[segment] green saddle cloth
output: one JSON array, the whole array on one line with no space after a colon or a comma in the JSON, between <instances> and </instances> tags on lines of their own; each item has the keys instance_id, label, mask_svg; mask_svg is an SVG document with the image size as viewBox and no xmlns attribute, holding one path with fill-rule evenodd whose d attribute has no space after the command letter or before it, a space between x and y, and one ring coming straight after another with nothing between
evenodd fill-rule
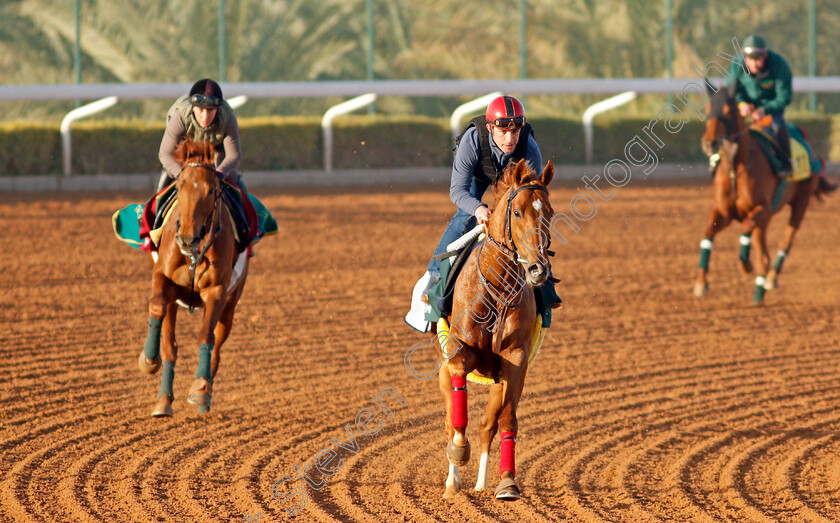
<instances>
[{"instance_id":1,"label":"green saddle cloth","mask_svg":"<svg viewBox=\"0 0 840 523\"><path fill-rule=\"evenodd\" d=\"M762 131L754 129L750 129L751 136L756 140L760 147L767 157L775 174L778 174L782 170L783 162L780 157L781 151L775 140L766 133ZM810 169L812 173L820 173L822 169L822 163L818 156L814 154L808 143L807 143L799 126L786 122L791 140L795 140L805 147L807 152L810 165Z\"/></svg>"},{"instance_id":2,"label":"green saddle cloth","mask_svg":"<svg viewBox=\"0 0 840 523\"><path fill-rule=\"evenodd\" d=\"M121 241L134 248L139 249L142 244L139 236L140 226L144 205L135 203L115 212L112 217L112 224L115 235ZM261 236L276 234L278 230L278 224L268 209L252 194L248 193L248 196L255 208L258 218L258 225L261 232Z\"/></svg>"}]
</instances>

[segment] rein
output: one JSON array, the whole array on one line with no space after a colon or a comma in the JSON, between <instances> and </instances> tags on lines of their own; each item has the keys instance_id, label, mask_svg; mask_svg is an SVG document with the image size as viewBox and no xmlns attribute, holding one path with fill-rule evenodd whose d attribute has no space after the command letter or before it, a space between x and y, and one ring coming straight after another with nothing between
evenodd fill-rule
<instances>
[{"instance_id":1,"label":"rein","mask_svg":"<svg viewBox=\"0 0 840 523\"><path fill-rule=\"evenodd\" d=\"M737 142L745 132L749 131L751 127L747 126L736 132L730 133L735 123L730 119L717 118L722 121L727 130L727 135L721 139L730 142ZM733 206L737 197L737 178L735 160L736 151L731 162L727 159L729 166L729 171L728 175L730 182ZM754 158L755 148L754 140L749 140L749 152L747 160L744 166L744 172L749 176L749 170ZM722 152L718 147L718 155ZM721 155L723 158L727 155Z\"/></svg>"}]
</instances>

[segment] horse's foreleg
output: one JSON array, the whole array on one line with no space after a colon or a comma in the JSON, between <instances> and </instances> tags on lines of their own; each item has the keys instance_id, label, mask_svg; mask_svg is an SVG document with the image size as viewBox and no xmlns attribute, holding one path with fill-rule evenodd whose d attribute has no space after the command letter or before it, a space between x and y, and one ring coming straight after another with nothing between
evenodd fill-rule
<instances>
[{"instance_id":1,"label":"horse's foreleg","mask_svg":"<svg viewBox=\"0 0 840 523\"><path fill-rule=\"evenodd\" d=\"M163 360L160 386L157 403L152 413L152 417L170 417L174 415L172 405L174 398L173 386L174 380L174 372L178 349L175 333L175 329L178 307L176 301L172 301L168 304L161 331L162 339L162 354Z\"/></svg>"},{"instance_id":2,"label":"horse's foreleg","mask_svg":"<svg viewBox=\"0 0 840 523\"><path fill-rule=\"evenodd\" d=\"M489 452L494 438L498 429L498 416L502 406L504 397L504 383L500 383L491 385L487 404L479 433L480 435L480 453L479 470L475 487L476 492L486 490L487 486L487 473L489 461Z\"/></svg>"},{"instance_id":3,"label":"horse's foreleg","mask_svg":"<svg viewBox=\"0 0 840 523\"><path fill-rule=\"evenodd\" d=\"M445 426L447 441L452 441L454 431L452 421L452 396L451 379L448 365L444 364L440 366L439 374L439 386L444 400L446 412ZM445 484L444 499L448 499L453 497L460 492L462 484L457 465L449 463L449 472Z\"/></svg>"},{"instance_id":4,"label":"horse's foreleg","mask_svg":"<svg viewBox=\"0 0 840 523\"><path fill-rule=\"evenodd\" d=\"M704 232L704 236L700 243L700 258L697 276L694 287L694 295L700 297L705 295L709 289L707 278L714 237L731 222L731 217L721 214L717 209L713 209L711 213L709 224Z\"/></svg>"},{"instance_id":5,"label":"horse's foreleg","mask_svg":"<svg viewBox=\"0 0 840 523\"><path fill-rule=\"evenodd\" d=\"M466 435L468 404L467 400L466 375L474 368L475 363L470 356L471 352L462 350L441 366L439 373L439 385L445 401L447 413L446 420L446 427L448 442L446 449L446 453L450 466L444 498L450 498L456 495L461 489L461 480L457 468L466 464L470 457L470 446Z\"/></svg>"},{"instance_id":6,"label":"horse's foreleg","mask_svg":"<svg viewBox=\"0 0 840 523\"><path fill-rule=\"evenodd\" d=\"M225 301L225 290L220 284L201 291L201 298L205 305L203 321L198 337L199 345L199 357L195 380L190 388L187 400L188 402L199 406L199 413L205 413L209 411L211 403L213 375L211 361L214 350L215 340L215 328L224 309Z\"/></svg>"},{"instance_id":7,"label":"horse's foreleg","mask_svg":"<svg viewBox=\"0 0 840 523\"><path fill-rule=\"evenodd\" d=\"M162 325L166 314L168 303L173 300L171 285L161 271L154 271L153 276L153 295L149 302L149 325L143 351L140 355L138 362L141 372L148 374L155 374L161 365L160 350Z\"/></svg>"},{"instance_id":8,"label":"horse's foreleg","mask_svg":"<svg viewBox=\"0 0 840 523\"><path fill-rule=\"evenodd\" d=\"M527 367L527 351L520 349L510 349L500 354L501 360L502 376L506 383L501 410L499 416L498 427L500 434L500 453L499 470L500 482L496 489L496 499L515 500L520 498L520 488L515 479L515 451L516 437L518 430L517 409L523 388Z\"/></svg>"}]
</instances>

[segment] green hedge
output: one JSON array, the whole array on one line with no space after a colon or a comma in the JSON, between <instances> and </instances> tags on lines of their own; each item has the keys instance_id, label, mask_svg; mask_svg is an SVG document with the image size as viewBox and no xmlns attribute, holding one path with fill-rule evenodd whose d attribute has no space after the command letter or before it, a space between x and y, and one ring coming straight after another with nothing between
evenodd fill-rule
<instances>
[{"instance_id":1,"label":"green hedge","mask_svg":"<svg viewBox=\"0 0 840 523\"><path fill-rule=\"evenodd\" d=\"M453 145L447 120L415 116L350 115L339 117L334 124L334 150L333 165L335 169L369 168L445 167L451 166ZM159 169L158 150L163 131L163 122L112 121L77 122L72 129L73 155L73 172L77 174L110 173L152 173ZM265 117L240 119L243 153L242 171L323 169L323 143L319 117ZM0 124L0 176L61 174L62 169L61 145L58 125L9 122ZM535 118L531 119L545 161L551 160L558 164L582 164L585 160L583 130L580 121L574 118ZM601 164L615 158L623 158L625 145L637 135L650 145L654 143L643 131L652 118L647 116L601 116L594 120L594 162ZM705 124L692 117L678 133L665 132L660 122L652 130L665 144L657 150L661 162L706 162L699 145ZM830 161L840 161L840 117L802 113L788 115L788 119L804 127L815 150Z\"/></svg>"},{"instance_id":2,"label":"green hedge","mask_svg":"<svg viewBox=\"0 0 840 523\"><path fill-rule=\"evenodd\" d=\"M37 124L21 122L0 123L0 176L10 176L24 174L57 174L61 172L62 161L59 128L59 124Z\"/></svg>"}]
</instances>

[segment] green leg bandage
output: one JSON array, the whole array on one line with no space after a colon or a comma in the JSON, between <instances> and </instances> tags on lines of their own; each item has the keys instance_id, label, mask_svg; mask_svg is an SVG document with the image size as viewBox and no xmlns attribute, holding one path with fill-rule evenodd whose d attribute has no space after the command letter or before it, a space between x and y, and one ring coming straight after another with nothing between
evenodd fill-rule
<instances>
[{"instance_id":1,"label":"green leg bandage","mask_svg":"<svg viewBox=\"0 0 840 523\"><path fill-rule=\"evenodd\" d=\"M758 303L762 302L766 291L764 287L765 281L765 276L756 276L756 286L753 298L753 303Z\"/></svg>"},{"instance_id":2,"label":"green leg bandage","mask_svg":"<svg viewBox=\"0 0 840 523\"><path fill-rule=\"evenodd\" d=\"M160 320L150 317L148 331L144 349L144 353L147 360L152 361L156 360L160 354L160 341L162 320Z\"/></svg>"},{"instance_id":3,"label":"green leg bandage","mask_svg":"<svg viewBox=\"0 0 840 523\"><path fill-rule=\"evenodd\" d=\"M779 251L772 265L772 269L774 269L777 274L781 273L782 267L784 262L786 258L787 253L784 251Z\"/></svg>"},{"instance_id":4,"label":"green leg bandage","mask_svg":"<svg viewBox=\"0 0 840 523\"><path fill-rule=\"evenodd\" d=\"M709 262L712 248L713 244L711 239L706 238L701 241L700 245L701 249L700 260L698 267L708 271L709 267Z\"/></svg>"},{"instance_id":5,"label":"green leg bandage","mask_svg":"<svg viewBox=\"0 0 840 523\"><path fill-rule=\"evenodd\" d=\"M212 381L211 368L211 362L212 346L208 343L200 344L199 351L199 360L196 374L196 378L200 378L204 377L208 380Z\"/></svg>"},{"instance_id":6,"label":"green leg bandage","mask_svg":"<svg viewBox=\"0 0 840 523\"><path fill-rule=\"evenodd\" d=\"M162 365L161 383L158 398L168 396L171 401L174 397L173 389L174 373L174 366L176 364L172 361L164 361Z\"/></svg>"},{"instance_id":7,"label":"green leg bandage","mask_svg":"<svg viewBox=\"0 0 840 523\"><path fill-rule=\"evenodd\" d=\"M747 234L742 234L740 238L740 246L741 244L739 255L740 260L745 263L749 263L751 244L751 235Z\"/></svg>"}]
</instances>

